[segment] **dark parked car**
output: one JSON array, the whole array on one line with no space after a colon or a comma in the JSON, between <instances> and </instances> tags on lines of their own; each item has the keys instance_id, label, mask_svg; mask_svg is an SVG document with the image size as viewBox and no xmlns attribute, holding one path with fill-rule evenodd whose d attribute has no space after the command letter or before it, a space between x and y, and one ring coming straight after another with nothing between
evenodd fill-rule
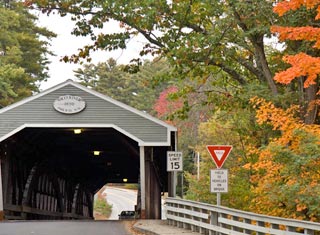
<instances>
[{"instance_id":1,"label":"dark parked car","mask_svg":"<svg viewBox=\"0 0 320 235\"><path fill-rule=\"evenodd\" d=\"M136 217L136 215L135 211L122 211L119 215L119 220L130 219L135 219Z\"/></svg>"}]
</instances>

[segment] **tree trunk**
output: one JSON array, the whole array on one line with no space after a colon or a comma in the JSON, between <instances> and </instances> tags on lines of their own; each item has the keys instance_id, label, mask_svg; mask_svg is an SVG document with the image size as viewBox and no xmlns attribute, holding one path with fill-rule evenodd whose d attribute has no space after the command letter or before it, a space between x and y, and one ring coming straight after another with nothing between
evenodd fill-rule
<instances>
[{"instance_id":1,"label":"tree trunk","mask_svg":"<svg viewBox=\"0 0 320 235\"><path fill-rule=\"evenodd\" d=\"M318 86L316 85L312 85L307 88L305 88L304 93L304 108L303 106L304 113L304 123L309 124L314 124L316 121L316 119L318 111L318 106L316 103L316 95Z\"/></svg>"},{"instance_id":2,"label":"tree trunk","mask_svg":"<svg viewBox=\"0 0 320 235\"><path fill-rule=\"evenodd\" d=\"M269 66L266 58L264 49L263 36L260 36L262 37L251 39L255 49L255 58L256 56L258 66L261 68L263 73L264 77L268 84L270 89L271 89L273 95L277 95L278 93L278 91L274 79L273 81L273 76L269 68Z\"/></svg>"}]
</instances>

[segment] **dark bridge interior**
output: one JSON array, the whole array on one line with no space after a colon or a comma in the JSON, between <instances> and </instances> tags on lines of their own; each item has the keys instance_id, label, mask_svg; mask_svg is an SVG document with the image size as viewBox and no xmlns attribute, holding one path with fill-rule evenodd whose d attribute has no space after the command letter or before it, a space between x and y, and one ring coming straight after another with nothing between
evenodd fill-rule
<instances>
[{"instance_id":1,"label":"dark bridge interior","mask_svg":"<svg viewBox=\"0 0 320 235\"><path fill-rule=\"evenodd\" d=\"M85 219L93 217L93 196L105 183L139 183L140 162L139 147L136 142L114 129L110 128L26 128L0 143L2 162L5 219ZM167 184L165 157L155 157L154 161L157 177L163 186ZM81 129L81 134L75 134L73 129ZM160 150L162 156L166 153Z\"/></svg>"}]
</instances>

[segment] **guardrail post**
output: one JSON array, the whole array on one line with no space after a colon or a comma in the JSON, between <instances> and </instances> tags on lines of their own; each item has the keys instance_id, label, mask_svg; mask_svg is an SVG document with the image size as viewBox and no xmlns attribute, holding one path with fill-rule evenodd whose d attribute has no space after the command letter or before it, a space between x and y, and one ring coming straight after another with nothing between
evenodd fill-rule
<instances>
[{"instance_id":1,"label":"guardrail post","mask_svg":"<svg viewBox=\"0 0 320 235\"><path fill-rule=\"evenodd\" d=\"M191 228L190 224L186 223L184 223L183 226L184 229L190 229ZM190 219L191 218L190 215L189 215L185 213L184 216L185 219ZM184 206L184 209L190 210L190 207L188 206Z\"/></svg>"},{"instance_id":2,"label":"guardrail post","mask_svg":"<svg viewBox=\"0 0 320 235\"><path fill-rule=\"evenodd\" d=\"M191 225L191 230L192 232L196 232L196 226L192 224ZM193 216L191 216L192 220L193 220L196 218ZM195 209L196 208L192 207L192 211L195 211Z\"/></svg>"},{"instance_id":3,"label":"guardrail post","mask_svg":"<svg viewBox=\"0 0 320 235\"><path fill-rule=\"evenodd\" d=\"M210 224L215 226L219 226L218 223L218 216L219 216L218 212L212 211L210 213ZM209 235L218 235L219 233L215 231L211 230L209 231Z\"/></svg>"},{"instance_id":4,"label":"guardrail post","mask_svg":"<svg viewBox=\"0 0 320 235\"><path fill-rule=\"evenodd\" d=\"M183 228L183 226L184 222L180 221L177 222L177 227L179 228ZM180 205L180 204L176 207L183 209L184 207L184 205ZM179 212L177 212L177 214L180 218L181 217L181 213Z\"/></svg>"}]
</instances>

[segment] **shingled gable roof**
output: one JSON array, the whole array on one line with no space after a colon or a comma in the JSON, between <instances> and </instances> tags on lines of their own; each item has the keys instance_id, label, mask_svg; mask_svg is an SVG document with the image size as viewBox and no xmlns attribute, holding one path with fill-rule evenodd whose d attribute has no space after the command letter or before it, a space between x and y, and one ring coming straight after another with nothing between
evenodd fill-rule
<instances>
[{"instance_id":1,"label":"shingled gable roof","mask_svg":"<svg viewBox=\"0 0 320 235\"><path fill-rule=\"evenodd\" d=\"M35 95L27 98L1 109L0 110L0 142L21 130L28 127L100 127L113 128L138 142L140 146L170 146L171 142L171 132L177 132L176 128L164 122L145 113L127 105L79 84L71 80L68 80L64 82ZM62 114L54 110L53 105L54 100L63 95L76 95L84 98L87 103L85 110L77 114L69 115Z\"/></svg>"}]
</instances>

